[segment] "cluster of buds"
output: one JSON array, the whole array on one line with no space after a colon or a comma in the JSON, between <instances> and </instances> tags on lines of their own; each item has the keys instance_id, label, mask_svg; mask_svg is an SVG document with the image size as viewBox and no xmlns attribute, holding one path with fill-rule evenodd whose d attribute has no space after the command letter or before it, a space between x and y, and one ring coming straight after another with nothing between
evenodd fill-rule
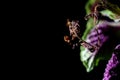
<instances>
[{"instance_id":1,"label":"cluster of buds","mask_svg":"<svg viewBox=\"0 0 120 80\"><path fill-rule=\"evenodd\" d=\"M80 33L80 28L79 21L71 21L71 23L68 19L67 21L67 25L69 29L69 34L70 32L69 36L64 36L64 41L70 44L71 45L72 45L73 50L76 46L80 46L80 45L86 48L92 52L94 52L96 48L95 46L83 40L82 39Z\"/></svg>"}]
</instances>

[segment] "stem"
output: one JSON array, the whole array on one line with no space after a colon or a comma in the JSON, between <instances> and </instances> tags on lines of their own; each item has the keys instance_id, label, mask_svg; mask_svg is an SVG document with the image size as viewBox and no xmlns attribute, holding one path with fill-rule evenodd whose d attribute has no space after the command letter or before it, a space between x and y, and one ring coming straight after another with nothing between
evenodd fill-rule
<instances>
[{"instance_id":1,"label":"stem","mask_svg":"<svg viewBox=\"0 0 120 80\"><path fill-rule=\"evenodd\" d=\"M87 42L83 40L81 40L80 39L79 44L85 48L87 48L89 51L94 52L96 49L96 47Z\"/></svg>"}]
</instances>

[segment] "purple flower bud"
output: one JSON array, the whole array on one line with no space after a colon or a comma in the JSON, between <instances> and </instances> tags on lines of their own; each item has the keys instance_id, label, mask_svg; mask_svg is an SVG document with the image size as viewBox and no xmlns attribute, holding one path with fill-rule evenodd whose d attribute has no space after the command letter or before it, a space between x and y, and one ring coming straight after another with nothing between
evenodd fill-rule
<instances>
[{"instance_id":1,"label":"purple flower bud","mask_svg":"<svg viewBox=\"0 0 120 80\"><path fill-rule=\"evenodd\" d=\"M120 44L117 46L116 47L114 53L113 52L112 56L108 62L108 63L105 70L104 75L104 76L103 80L120 80L120 53L119 55L120 51Z\"/></svg>"}]
</instances>

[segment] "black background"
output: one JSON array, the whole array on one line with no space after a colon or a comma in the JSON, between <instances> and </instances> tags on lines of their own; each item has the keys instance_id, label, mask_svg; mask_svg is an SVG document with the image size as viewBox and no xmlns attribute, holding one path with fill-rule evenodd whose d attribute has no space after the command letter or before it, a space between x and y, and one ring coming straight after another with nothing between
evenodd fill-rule
<instances>
[{"instance_id":1,"label":"black background","mask_svg":"<svg viewBox=\"0 0 120 80\"><path fill-rule=\"evenodd\" d=\"M79 20L79 21L81 28L81 35L82 35L85 29L86 20L85 22L84 17L86 15L85 10L85 6L86 0L67 0L65 1L59 0L55 1L51 1L39 2L25 2L25 4L19 5L15 4L19 7L15 8L17 6L13 6L13 8L10 8L10 12L12 12L11 10L15 11L14 15L13 13L11 14L15 17L14 19L14 23L12 20L12 22L15 26L16 29L14 35L15 35L14 40L12 40L15 45L11 44L15 47L12 49L15 53L14 58L12 62L16 62L12 65L11 63L12 70L15 74L11 77L18 76L17 78L21 78L25 77L27 79L38 79L42 78L44 80L48 79L57 80L61 79L62 80L66 79L67 80L101 80L103 76L105 65L106 62L103 62L91 72L87 73L85 68L80 60L80 55L79 57L80 50L79 48L74 50L72 50L70 46L65 43L63 38L66 33L66 23L67 19L74 20ZM14 67L12 66L15 65Z\"/></svg>"}]
</instances>

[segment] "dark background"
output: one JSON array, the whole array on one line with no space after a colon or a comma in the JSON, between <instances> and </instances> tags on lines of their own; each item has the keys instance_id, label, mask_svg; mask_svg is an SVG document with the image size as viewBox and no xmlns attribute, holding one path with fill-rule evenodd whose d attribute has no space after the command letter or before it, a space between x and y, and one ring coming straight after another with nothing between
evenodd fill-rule
<instances>
[{"instance_id":1,"label":"dark background","mask_svg":"<svg viewBox=\"0 0 120 80\"><path fill-rule=\"evenodd\" d=\"M15 18L16 23L15 27L19 25L17 28L16 32L15 36L18 36L18 41L16 41L15 45L20 46L18 47L14 46L17 54L18 51L19 53L14 61L19 65L14 64L17 66L11 68L15 68L15 72L14 70L15 75L19 77L25 77L26 79L30 78L31 79L36 79L41 78L47 80L45 79L60 80L58 79L65 80L63 79L70 80L101 80L103 76L104 69L106 65L104 64L107 62L101 62L99 66L95 68L92 72L88 73L87 73L85 68L80 60L80 55L79 57L80 49L78 48L74 50L71 47L65 43L63 38L66 33L67 33L66 24L67 19L74 20L79 20L79 21L81 28L81 35L82 35L85 29L86 22L84 19L85 14L86 16L85 10L85 6L86 0L67 0L65 1L59 0L55 1L45 1L44 3L36 2L25 3L25 6L16 9L14 9L19 11L15 13L19 13L14 17L20 20L17 21ZM17 73L19 73L19 74L15 74Z\"/></svg>"}]
</instances>

